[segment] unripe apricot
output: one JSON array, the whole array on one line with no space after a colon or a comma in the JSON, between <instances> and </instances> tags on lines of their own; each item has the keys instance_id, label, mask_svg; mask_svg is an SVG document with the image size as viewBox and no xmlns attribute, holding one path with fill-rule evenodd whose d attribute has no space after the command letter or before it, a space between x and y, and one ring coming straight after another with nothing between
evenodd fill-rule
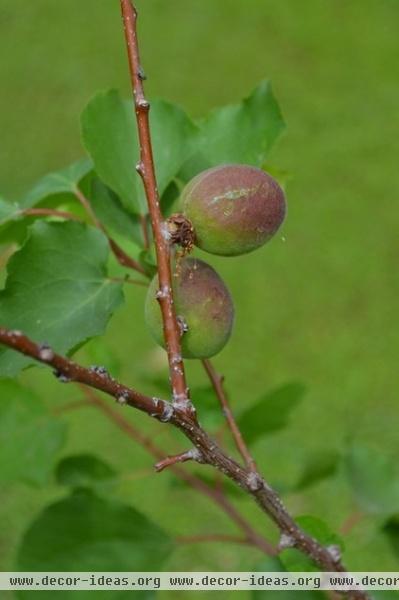
<instances>
[{"instance_id":1,"label":"unripe apricot","mask_svg":"<svg viewBox=\"0 0 399 600\"><path fill-rule=\"evenodd\" d=\"M234 309L230 293L221 278L211 266L201 260L193 258L185 258L180 263L173 281L173 288L176 314L184 332L181 339L182 354L183 358L208 358L219 352L225 345L230 337L234 316ZM155 276L148 289L145 306L145 319L151 333L157 343L164 347L163 327L160 307L157 298L159 294L158 277Z\"/></svg>"},{"instance_id":2,"label":"unripe apricot","mask_svg":"<svg viewBox=\"0 0 399 600\"><path fill-rule=\"evenodd\" d=\"M183 190L181 199L184 214L191 222L194 228L197 246L210 253L227 256L245 254L261 246L274 235L284 220L286 209L284 193L278 183L267 173L253 166L229 164L209 169L199 174L190 181Z\"/></svg>"}]
</instances>

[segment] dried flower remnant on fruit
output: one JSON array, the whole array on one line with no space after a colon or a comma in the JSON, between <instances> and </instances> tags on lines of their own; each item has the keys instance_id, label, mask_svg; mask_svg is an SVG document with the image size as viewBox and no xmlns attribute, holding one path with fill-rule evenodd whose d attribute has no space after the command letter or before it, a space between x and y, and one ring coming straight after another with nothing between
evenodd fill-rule
<instances>
[{"instance_id":1,"label":"dried flower remnant on fruit","mask_svg":"<svg viewBox=\"0 0 399 600\"><path fill-rule=\"evenodd\" d=\"M169 217L166 222L170 241L172 244L176 244L182 247L184 251L183 255L190 253L195 243L195 232L192 224L182 213L176 213Z\"/></svg>"}]
</instances>

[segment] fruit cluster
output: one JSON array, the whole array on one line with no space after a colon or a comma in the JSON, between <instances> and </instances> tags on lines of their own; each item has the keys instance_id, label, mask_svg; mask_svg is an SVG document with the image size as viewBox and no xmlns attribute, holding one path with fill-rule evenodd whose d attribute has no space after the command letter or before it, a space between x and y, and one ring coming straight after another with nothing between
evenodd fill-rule
<instances>
[{"instance_id":1,"label":"fruit cluster","mask_svg":"<svg viewBox=\"0 0 399 600\"><path fill-rule=\"evenodd\" d=\"M266 172L252 166L231 164L208 169L195 177L185 186L181 196L182 213L194 230L196 246L209 253L225 256L235 256L250 252L266 243L276 232L284 220L286 209L284 193L278 183ZM186 358L208 358L219 352L225 345L230 337L234 316L234 309L231 296L223 281L211 266L201 260L188 257L182 259L174 279L174 293L176 313L182 326L182 355ZM160 345L164 345L161 313L157 302L158 278L155 277L149 287L145 309L146 321L153 336Z\"/></svg>"}]
</instances>

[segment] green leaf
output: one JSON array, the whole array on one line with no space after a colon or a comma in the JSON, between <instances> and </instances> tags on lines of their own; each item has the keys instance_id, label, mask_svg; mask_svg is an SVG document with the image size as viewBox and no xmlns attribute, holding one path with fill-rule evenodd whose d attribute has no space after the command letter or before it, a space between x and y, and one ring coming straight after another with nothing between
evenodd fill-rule
<instances>
[{"instance_id":1,"label":"green leaf","mask_svg":"<svg viewBox=\"0 0 399 600\"><path fill-rule=\"evenodd\" d=\"M173 180L186 160L190 156L195 152L198 141L198 128L181 108L162 100L155 100L152 104L150 116L150 120L159 193L162 195L171 181Z\"/></svg>"},{"instance_id":2,"label":"green leaf","mask_svg":"<svg viewBox=\"0 0 399 600\"><path fill-rule=\"evenodd\" d=\"M37 341L49 343L56 351L64 354L90 338L103 333L110 317L123 300L121 285L107 279L106 267L109 251L107 240L101 232L93 228L74 222L48 223L37 221L30 230L30 236L21 250L15 253L9 262L5 289L0 292L0 323L7 328L21 330ZM11 377L34 361L11 350L0 348L0 376Z\"/></svg>"},{"instance_id":3,"label":"green leaf","mask_svg":"<svg viewBox=\"0 0 399 600\"><path fill-rule=\"evenodd\" d=\"M302 490L316 484L325 479L332 476L336 472L340 458L338 453L330 451L324 451L313 455L305 465L303 471L294 487L294 490Z\"/></svg>"},{"instance_id":4,"label":"green leaf","mask_svg":"<svg viewBox=\"0 0 399 600\"><path fill-rule=\"evenodd\" d=\"M90 197L90 203L97 217L107 230L113 231L129 240L134 241L139 247L143 247L143 237L140 218L136 215L132 214L125 209L117 195L97 178L93 178L92 183Z\"/></svg>"},{"instance_id":5,"label":"green leaf","mask_svg":"<svg viewBox=\"0 0 399 600\"><path fill-rule=\"evenodd\" d=\"M209 167L225 163L244 163L261 167L265 161L272 146L284 129L284 122L279 108L271 89L270 81L262 81L255 89L250 96L237 105L226 106L212 111L208 117L200 123L201 131L201 146L202 154L210 163Z\"/></svg>"},{"instance_id":6,"label":"green leaf","mask_svg":"<svg viewBox=\"0 0 399 600\"><path fill-rule=\"evenodd\" d=\"M57 455L64 443L66 435L66 428L62 421L49 414L40 399L32 392L12 381L2 380L0 386L0 483L6 483L21 481L38 486L46 484L52 474Z\"/></svg>"},{"instance_id":7,"label":"green leaf","mask_svg":"<svg viewBox=\"0 0 399 600\"><path fill-rule=\"evenodd\" d=\"M393 460L374 449L361 445L356 444L350 447L345 458L345 471L356 498L359 504L365 511L377 514L394 514L398 511L399 503L399 480L396 465Z\"/></svg>"},{"instance_id":8,"label":"green leaf","mask_svg":"<svg viewBox=\"0 0 399 600\"><path fill-rule=\"evenodd\" d=\"M19 204L8 202L4 198L0 196L0 226L12 219L17 215L20 210Z\"/></svg>"},{"instance_id":9,"label":"green leaf","mask_svg":"<svg viewBox=\"0 0 399 600\"><path fill-rule=\"evenodd\" d=\"M101 459L91 454L77 454L79 455L69 456L61 460L57 466L56 473L56 479L58 484L75 488L80 487L95 487L97 484L106 482L115 478L117 472Z\"/></svg>"},{"instance_id":10,"label":"green leaf","mask_svg":"<svg viewBox=\"0 0 399 600\"><path fill-rule=\"evenodd\" d=\"M142 250L139 255L138 259L141 266L142 266L146 273L150 278L154 277L157 272L157 264L155 250L154 246L151 246L151 248L147 250Z\"/></svg>"},{"instance_id":11,"label":"green leaf","mask_svg":"<svg viewBox=\"0 0 399 600\"><path fill-rule=\"evenodd\" d=\"M89 572L158 571L168 558L174 547L171 539L163 530L136 509L119 502L99 497L88 490L77 490L69 497L46 507L30 526L23 537L17 557L17 570L26 571L85 571ZM76 592L59 591L56 596L63 599L75 598ZM108 590L105 598L110 599L119 598L121 593ZM37 597L41 598L46 592L36 592ZM25 598L25 594L20 595Z\"/></svg>"},{"instance_id":12,"label":"green leaf","mask_svg":"<svg viewBox=\"0 0 399 600\"><path fill-rule=\"evenodd\" d=\"M208 385L192 388L191 395L199 412L200 418L206 428L211 429L220 426L224 420L224 416L219 402L212 386Z\"/></svg>"},{"instance_id":13,"label":"green leaf","mask_svg":"<svg viewBox=\"0 0 399 600\"><path fill-rule=\"evenodd\" d=\"M284 575L287 571L282 562L278 557L267 557L255 567L255 571L262 573L276 573L276 575L272 577L273 583L281 585ZM254 590L251 594L252 600L292 600L294 593L292 590ZM327 598L322 592L310 590L302 590L300 594L300 600L321 600Z\"/></svg>"},{"instance_id":14,"label":"green leaf","mask_svg":"<svg viewBox=\"0 0 399 600\"><path fill-rule=\"evenodd\" d=\"M242 414L238 419L238 425L247 443L253 443L265 435L283 428L288 424L291 413L301 401L306 389L304 385L300 383L289 383L267 393L263 396L252 406Z\"/></svg>"},{"instance_id":15,"label":"green leaf","mask_svg":"<svg viewBox=\"0 0 399 600\"><path fill-rule=\"evenodd\" d=\"M82 135L85 146L94 161L96 170L100 177L120 198L125 207L132 212L145 214L147 210L142 190L142 184L135 170L135 165L139 158L137 132L132 102L122 100L116 90L98 93L89 103L82 114ZM180 108L159 99L152 103L150 118L154 155L159 193L162 194L179 170L184 162L193 151L198 129Z\"/></svg>"},{"instance_id":16,"label":"green leaf","mask_svg":"<svg viewBox=\"0 0 399 600\"><path fill-rule=\"evenodd\" d=\"M299 526L311 536L319 541L323 546L333 545L337 545L344 549L344 544L342 539L338 534L334 533L328 525L320 518L309 515L304 515L296 518L296 521Z\"/></svg>"},{"instance_id":17,"label":"green leaf","mask_svg":"<svg viewBox=\"0 0 399 600\"><path fill-rule=\"evenodd\" d=\"M59 208L70 212L74 212L78 202L75 193L78 186L85 191L92 168L92 163L87 159L83 159L62 170L48 174L38 181L29 193L18 202L9 203L0 198L0 242L10 242L23 243L26 237L27 228L31 224L33 219L54 219L54 217L32 216L26 217L22 211L35 207Z\"/></svg>"},{"instance_id":18,"label":"green leaf","mask_svg":"<svg viewBox=\"0 0 399 600\"><path fill-rule=\"evenodd\" d=\"M94 163L97 172L102 180L120 197L126 208L134 212L145 212L144 200L139 190L141 183L134 168L138 158L138 148L136 128L134 120L133 105L130 106L122 100L116 90L98 93L88 104L82 114L81 123L83 142Z\"/></svg>"},{"instance_id":19,"label":"green leaf","mask_svg":"<svg viewBox=\"0 0 399 600\"><path fill-rule=\"evenodd\" d=\"M34 206L48 197L60 194L69 193L74 194L83 178L92 170L92 162L88 159L83 159L70 165L62 170L48 174L38 181L32 190L21 200L20 204L22 208L29 208Z\"/></svg>"},{"instance_id":20,"label":"green leaf","mask_svg":"<svg viewBox=\"0 0 399 600\"><path fill-rule=\"evenodd\" d=\"M399 557L399 514L398 514L388 520L386 524L384 525L383 530L384 533L388 538L396 555Z\"/></svg>"}]
</instances>

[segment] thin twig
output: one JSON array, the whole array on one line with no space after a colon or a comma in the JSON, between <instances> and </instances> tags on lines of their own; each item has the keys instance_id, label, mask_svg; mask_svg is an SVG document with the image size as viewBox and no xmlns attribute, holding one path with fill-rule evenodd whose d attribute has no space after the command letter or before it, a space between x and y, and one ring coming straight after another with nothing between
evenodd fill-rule
<instances>
[{"instance_id":1,"label":"thin twig","mask_svg":"<svg viewBox=\"0 0 399 600\"><path fill-rule=\"evenodd\" d=\"M361 522L364 517L363 513L359 511L354 511L353 513L349 515L342 525L340 529L340 533L343 535L347 535Z\"/></svg>"},{"instance_id":2,"label":"thin twig","mask_svg":"<svg viewBox=\"0 0 399 600\"><path fill-rule=\"evenodd\" d=\"M142 70L140 60L136 29L137 13L130 0L121 0L121 6L127 49L140 147L140 160L136 168L142 179L148 205L156 251L159 286L157 297L161 308L165 342L168 357L170 377L174 402L194 415L194 410L189 400L189 392L186 382L184 363L181 354L180 331L177 321L173 301L171 261L169 241L167 237L167 231L160 208L160 200L156 180L149 122L149 115L150 105L144 95Z\"/></svg>"},{"instance_id":3,"label":"thin twig","mask_svg":"<svg viewBox=\"0 0 399 600\"><path fill-rule=\"evenodd\" d=\"M241 544L246 545L252 545L252 542L246 538L224 534L202 534L204 535L188 536L177 536L175 539L178 543L183 544L204 543L211 542L224 542Z\"/></svg>"},{"instance_id":4,"label":"thin twig","mask_svg":"<svg viewBox=\"0 0 399 600\"><path fill-rule=\"evenodd\" d=\"M214 389L231 432L237 448L243 459L248 469L254 473L256 470L256 464L246 444L238 427L230 407L227 395L223 385L224 377L218 374L209 359L203 359L202 363Z\"/></svg>"},{"instance_id":5,"label":"thin twig","mask_svg":"<svg viewBox=\"0 0 399 600\"><path fill-rule=\"evenodd\" d=\"M256 532L252 527L241 515L234 506L225 496L221 490L215 490L201 479L193 474L176 465L172 465L170 469L176 476L184 481L191 487L207 497L222 509L230 518L244 533L246 537L254 546L259 548L263 552L268 555L274 555L277 549L268 541ZM84 385L79 385L86 397L86 404L94 406L99 410L128 436L143 447L147 452L157 460L161 460L165 453L154 442L152 437L145 435L122 415L120 411L112 407L104 401L90 388Z\"/></svg>"},{"instance_id":6,"label":"thin twig","mask_svg":"<svg viewBox=\"0 0 399 600\"><path fill-rule=\"evenodd\" d=\"M142 411L161 421L169 420L173 411L172 405L167 401L147 396L120 383L108 375L101 373L94 369L83 367L72 361L56 353L47 345L37 344L17 330L9 330L0 327L0 343L16 350L21 353L53 368L55 376L63 383L73 382L82 383L93 388L100 390L111 396L121 405L129 405Z\"/></svg>"},{"instance_id":7,"label":"thin twig","mask_svg":"<svg viewBox=\"0 0 399 600\"><path fill-rule=\"evenodd\" d=\"M199 462L200 462L200 455L197 449L194 448L175 455L171 455L164 458L156 463L154 467L157 472L161 472L165 469L177 464L193 460Z\"/></svg>"},{"instance_id":8,"label":"thin twig","mask_svg":"<svg viewBox=\"0 0 399 600\"><path fill-rule=\"evenodd\" d=\"M108 234L105 227L98 219L94 212L88 199L79 188L75 188L75 195L78 200L96 227L102 231L107 238L110 247L117 261L123 266L139 272L145 276L148 277L147 273L140 263L129 256Z\"/></svg>"},{"instance_id":9,"label":"thin twig","mask_svg":"<svg viewBox=\"0 0 399 600\"><path fill-rule=\"evenodd\" d=\"M74 192L76 197L91 219L94 225L100 229L104 229L101 223L98 219L89 201L80 189L76 187Z\"/></svg>"}]
</instances>

